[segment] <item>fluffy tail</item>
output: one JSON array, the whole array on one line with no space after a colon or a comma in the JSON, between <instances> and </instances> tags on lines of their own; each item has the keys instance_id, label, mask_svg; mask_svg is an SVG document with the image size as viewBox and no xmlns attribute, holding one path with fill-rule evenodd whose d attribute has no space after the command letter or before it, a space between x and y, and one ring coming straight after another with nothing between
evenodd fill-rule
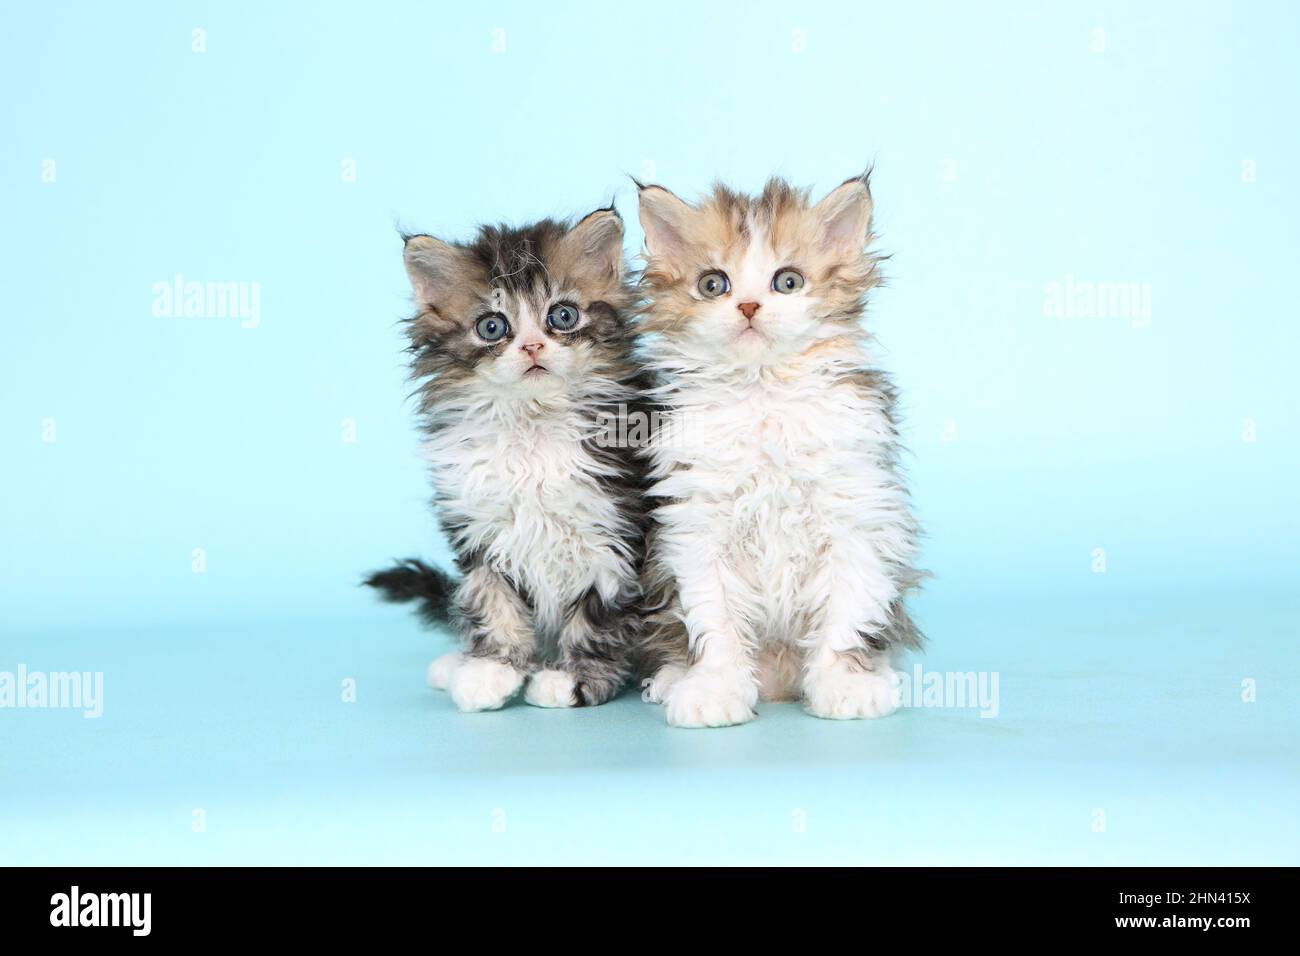
<instances>
[{"instance_id":1,"label":"fluffy tail","mask_svg":"<svg viewBox=\"0 0 1300 956\"><path fill-rule=\"evenodd\" d=\"M426 621L437 624L448 623L457 581L445 572L429 566L417 559L411 558L399 562L391 568L371 573L363 583L379 591L383 600L395 603L419 601L418 612Z\"/></svg>"}]
</instances>

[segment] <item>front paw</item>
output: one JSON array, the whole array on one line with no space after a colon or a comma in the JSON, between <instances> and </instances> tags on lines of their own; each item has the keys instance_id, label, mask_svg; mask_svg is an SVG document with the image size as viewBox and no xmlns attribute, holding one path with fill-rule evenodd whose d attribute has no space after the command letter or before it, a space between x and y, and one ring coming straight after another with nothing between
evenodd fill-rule
<instances>
[{"instance_id":1,"label":"front paw","mask_svg":"<svg viewBox=\"0 0 1300 956\"><path fill-rule=\"evenodd\" d=\"M747 676L726 671L695 666L668 689L665 700L667 721L670 726L683 727L721 727L745 723L755 718L754 707L757 701L757 688Z\"/></svg>"},{"instance_id":2,"label":"front paw","mask_svg":"<svg viewBox=\"0 0 1300 956\"><path fill-rule=\"evenodd\" d=\"M452 677L464 660L463 654L459 652L452 652L440 656L430 663L427 670L427 679L429 686L435 689L447 690L451 682Z\"/></svg>"},{"instance_id":3,"label":"front paw","mask_svg":"<svg viewBox=\"0 0 1300 956\"><path fill-rule=\"evenodd\" d=\"M642 700L647 703L663 704L671 689L687 672L687 667L677 664L668 664L659 668L653 677L646 678L641 682L642 694Z\"/></svg>"},{"instance_id":4,"label":"front paw","mask_svg":"<svg viewBox=\"0 0 1300 956\"><path fill-rule=\"evenodd\" d=\"M857 672L837 669L810 676L804 687L805 711L814 716L827 719L859 719L883 717L893 712L899 707L901 698L900 678L891 668L876 672Z\"/></svg>"},{"instance_id":5,"label":"front paw","mask_svg":"<svg viewBox=\"0 0 1300 956\"><path fill-rule=\"evenodd\" d=\"M516 694L523 682L523 674L509 664L486 658L467 658L452 672L448 689L457 708L462 711L468 712L498 709Z\"/></svg>"},{"instance_id":6,"label":"front paw","mask_svg":"<svg viewBox=\"0 0 1300 956\"><path fill-rule=\"evenodd\" d=\"M578 702L575 681L569 673L561 670L543 669L533 674L529 680L525 696L526 702L535 706L551 708L562 708L576 706Z\"/></svg>"}]
</instances>

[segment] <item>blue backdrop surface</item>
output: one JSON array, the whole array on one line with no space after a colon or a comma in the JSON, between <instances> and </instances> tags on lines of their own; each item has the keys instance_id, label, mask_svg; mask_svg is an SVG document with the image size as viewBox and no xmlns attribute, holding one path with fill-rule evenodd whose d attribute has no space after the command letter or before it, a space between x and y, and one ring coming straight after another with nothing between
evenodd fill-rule
<instances>
[{"instance_id":1,"label":"blue backdrop surface","mask_svg":"<svg viewBox=\"0 0 1300 956\"><path fill-rule=\"evenodd\" d=\"M582 862L686 861L1298 863L1300 444L1293 362L1300 344L1292 278L1300 248L1300 132L1293 121L1300 12L1292 3L782 4L750 1L627 9L608 4L50 4L7 9L0 32L0 262L6 295L0 386L0 674L102 673L102 711L0 706L0 862ZM998 679L997 707L916 705L885 721L834 725L773 705L751 726L710 733L672 731L632 694L596 711L460 715L422 683L424 662L443 647L401 609L379 607L356 586L360 572L399 554L447 560L427 505L397 321L410 309L396 226L463 238L477 222L580 214L615 199L628 224L628 254L641 248L629 173L695 196L716 179L752 190L773 172L825 191L870 163L887 278L867 318L902 392L909 469L934 579L916 609L932 640L924 671ZM187 283L213 289L213 301L187 302Z\"/></svg>"}]
</instances>

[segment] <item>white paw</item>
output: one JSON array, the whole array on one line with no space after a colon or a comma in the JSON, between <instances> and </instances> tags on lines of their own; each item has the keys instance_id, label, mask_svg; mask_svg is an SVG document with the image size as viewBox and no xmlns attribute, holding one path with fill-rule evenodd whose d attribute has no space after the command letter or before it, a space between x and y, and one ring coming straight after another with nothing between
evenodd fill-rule
<instances>
[{"instance_id":1,"label":"white paw","mask_svg":"<svg viewBox=\"0 0 1300 956\"><path fill-rule=\"evenodd\" d=\"M753 709L757 701L757 688L745 675L729 671L704 668L696 665L670 687L665 698L667 723L673 727L718 727L740 724L752 720L756 715Z\"/></svg>"},{"instance_id":2,"label":"white paw","mask_svg":"<svg viewBox=\"0 0 1300 956\"><path fill-rule=\"evenodd\" d=\"M463 660L452 672L448 689L457 708L462 711L480 711L500 708L518 691L523 682L523 674L512 666L495 660L471 657Z\"/></svg>"},{"instance_id":3,"label":"white paw","mask_svg":"<svg viewBox=\"0 0 1300 956\"><path fill-rule=\"evenodd\" d=\"M641 682L642 694L642 700L647 703L663 704L670 690L687 672L687 668L681 665L670 664L662 667L650 678L646 678Z\"/></svg>"},{"instance_id":4,"label":"white paw","mask_svg":"<svg viewBox=\"0 0 1300 956\"><path fill-rule=\"evenodd\" d=\"M525 696L527 703L540 707L557 708L571 707L576 705L575 690L575 681L569 673L560 670L542 669L533 674L529 680Z\"/></svg>"},{"instance_id":5,"label":"white paw","mask_svg":"<svg viewBox=\"0 0 1300 956\"><path fill-rule=\"evenodd\" d=\"M446 690L449 686L453 674L460 666L464 658L460 652L452 652L439 657L430 663L427 670L427 680L430 687L442 690Z\"/></svg>"},{"instance_id":6,"label":"white paw","mask_svg":"<svg viewBox=\"0 0 1300 956\"><path fill-rule=\"evenodd\" d=\"M830 719L855 719L883 717L899 708L901 698L900 677L891 668L878 672L857 672L835 669L810 677L804 688L805 710L813 716Z\"/></svg>"}]
</instances>

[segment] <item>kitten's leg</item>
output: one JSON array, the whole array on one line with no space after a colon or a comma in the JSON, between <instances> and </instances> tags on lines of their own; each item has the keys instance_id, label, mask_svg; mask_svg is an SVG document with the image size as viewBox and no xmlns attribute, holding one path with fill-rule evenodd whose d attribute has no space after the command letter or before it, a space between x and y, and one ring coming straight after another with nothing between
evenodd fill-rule
<instances>
[{"instance_id":1,"label":"kitten's leg","mask_svg":"<svg viewBox=\"0 0 1300 956\"><path fill-rule=\"evenodd\" d=\"M687 672L690 664L688 646L689 640L685 627L675 614L662 613L653 615L647 623L649 652L645 654L642 673L648 675L641 680L642 698L644 702L658 704L664 703L671 689Z\"/></svg>"},{"instance_id":2,"label":"kitten's leg","mask_svg":"<svg viewBox=\"0 0 1300 956\"><path fill-rule=\"evenodd\" d=\"M806 652L802 682L805 709L813 716L831 719L856 719L886 716L896 710L900 701L900 679L890 664L886 639L892 607L897 603L898 586L883 570L878 560L833 550L827 555L827 593L814 595L810 603L820 608L811 633L804 640Z\"/></svg>"},{"instance_id":3,"label":"kitten's leg","mask_svg":"<svg viewBox=\"0 0 1300 956\"><path fill-rule=\"evenodd\" d=\"M608 603L594 587L570 608L559 636L560 659L557 668L542 669L531 677L525 699L536 706L559 707L598 705L612 698L622 687L629 676L631 649L635 637L636 617L632 605L618 598Z\"/></svg>"},{"instance_id":4,"label":"kitten's leg","mask_svg":"<svg viewBox=\"0 0 1300 956\"><path fill-rule=\"evenodd\" d=\"M751 645L752 638L743 619L732 611L727 598L729 588L734 593L742 591L744 586L732 575L726 573L725 565L707 555L693 560L678 574L679 598L684 613L692 663L687 671L666 690L665 701L667 722L674 727L719 727L744 723L754 719L758 693Z\"/></svg>"},{"instance_id":5,"label":"kitten's leg","mask_svg":"<svg viewBox=\"0 0 1300 956\"><path fill-rule=\"evenodd\" d=\"M520 689L534 646L534 634L530 611L524 599L503 575L484 567L477 567L466 574L457 593L457 614L467 646L464 658L450 673L448 688L457 707L464 712L499 709Z\"/></svg>"},{"instance_id":6,"label":"kitten's leg","mask_svg":"<svg viewBox=\"0 0 1300 956\"><path fill-rule=\"evenodd\" d=\"M690 663L688 635L684 624L675 580L662 563L660 555L654 551L652 538L651 558L646 561L642 579L645 619L641 632L641 645L638 656L638 670L643 702L663 704L670 689L687 671Z\"/></svg>"}]
</instances>

